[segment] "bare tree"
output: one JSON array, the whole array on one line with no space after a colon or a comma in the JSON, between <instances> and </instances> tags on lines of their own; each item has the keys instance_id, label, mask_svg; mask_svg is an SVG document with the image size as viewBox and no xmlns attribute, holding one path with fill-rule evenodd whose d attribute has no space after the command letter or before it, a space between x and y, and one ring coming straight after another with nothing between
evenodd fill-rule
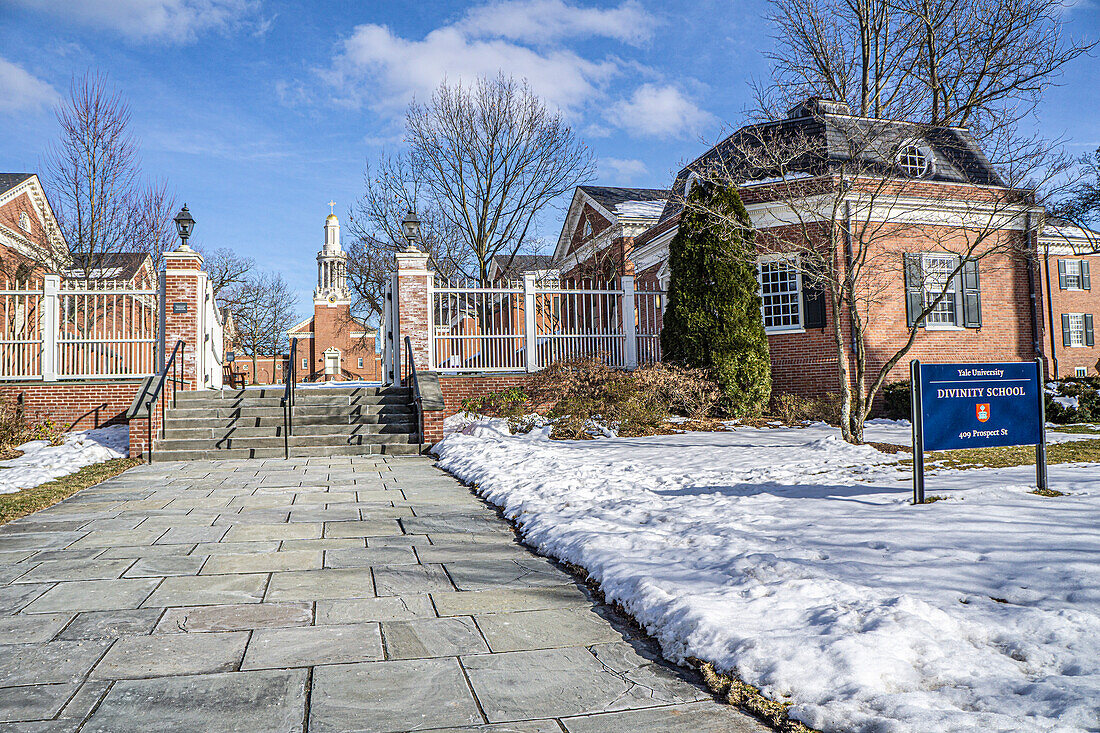
<instances>
[{"instance_id":1,"label":"bare tree","mask_svg":"<svg viewBox=\"0 0 1100 733\"><path fill-rule=\"evenodd\" d=\"M237 331L237 342L245 355L251 358L253 383L257 381L259 358L270 357L277 363L280 355L286 351L288 340L287 332L296 322L297 296L280 274L257 273L248 277L239 286L239 298L232 310Z\"/></svg>"},{"instance_id":2,"label":"bare tree","mask_svg":"<svg viewBox=\"0 0 1100 733\"><path fill-rule=\"evenodd\" d=\"M60 226L71 252L88 278L101 266L103 255L124 250L133 244L139 218L137 214L139 165L138 144L129 129L130 110L120 93L109 90L106 75L90 73L72 80L68 98L59 105L56 112L62 138L49 149L46 167Z\"/></svg>"},{"instance_id":3,"label":"bare tree","mask_svg":"<svg viewBox=\"0 0 1100 733\"><path fill-rule=\"evenodd\" d=\"M558 113L551 112L527 85L501 75L491 79L480 79L471 86L443 82L427 104L411 104L406 114L406 139L410 152L410 164L434 205L471 257L474 277L487 284L489 267L494 255L505 255L509 262L530 240L535 219L559 197L593 177L596 159Z\"/></svg>"},{"instance_id":4,"label":"bare tree","mask_svg":"<svg viewBox=\"0 0 1100 733\"><path fill-rule=\"evenodd\" d=\"M836 383L841 399L843 439L862 443L864 422L892 369L908 354L928 323L962 322L974 311L980 325L980 301L967 301L964 279L977 276L978 265L986 276L998 271L1026 271L1031 265L1030 239L1010 227L1024 221L1036 204L1033 191L1009 188L992 179L983 186L939 184L933 192L898 169L896 163L915 139L922 139L941 128L876 120L833 117L832 124L842 126L848 149L827 155L820 137L808 135L794 126L759 125L742 129L696 167L694 175L718 185L741 187L747 201L769 201L769 221L755 233L760 252L780 254L798 272L804 289L823 294L831 316L822 322L828 330L837 365ZM905 335L901 344L873 336L876 332L900 329ZM908 315L905 323L896 323L896 305L904 301ZM680 195L678 199L688 208L696 204ZM712 217L723 212L707 209Z\"/></svg>"},{"instance_id":5,"label":"bare tree","mask_svg":"<svg viewBox=\"0 0 1100 733\"><path fill-rule=\"evenodd\" d=\"M1035 114L1045 91L1055 83L1066 65L1095 47L1096 41L1077 41L1064 35L1062 15L1068 4L1062 0L773 0L770 18L775 28L776 49L768 54L774 66L770 81L757 85L758 115L775 120L796 101L812 94L846 102L857 115L910 120L935 125L966 126L981 142L1007 182L1022 185L1038 168L1050 166L1047 156L1058 148L1055 144L1020 132L1021 122Z\"/></svg>"},{"instance_id":6,"label":"bare tree","mask_svg":"<svg viewBox=\"0 0 1100 733\"><path fill-rule=\"evenodd\" d=\"M196 249L204 258L204 267L216 301L220 307L229 307L231 311L243 296L243 286L248 280L250 275L255 269L255 262L252 258L242 255L227 247L223 247L210 251L196 245Z\"/></svg>"},{"instance_id":7,"label":"bare tree","mask_svg":"<svg viewBox=\"0 0 1100 733\"><path fill-rule=\"evenodd\" d=\"M173 220L176 210L176 199L167 182L162 179L152 183L139 192L136 202L136 209L133 213L136 219L133 235L134 239L128 246L134 250L148 253L152 260L154 272L161 271L164 263L164 253L174 249L178 241L176 228Z\"/></svg>"},{"instance_id":8,"label":"bare tree","mask_svg":"<svg viewBox=\"0 0 1100 733\"><path fill-rule=\"evenodd\" d=\"M384 288L394 270L394 254L408 247L400 224L409 210L415 210L421 222L421 239L417 246L429 255L434 269L446 278L463 277L470 271L471 257L454 228L440 210L436 201L424 192L423 183L407 154L382 156L375 167L367 166L364 176L364 193L350 212L349 227L353 239L347 250L347 270L348 284L353 296L351 312L367 314L366 319L373 321L382 312Z\"/></svg>"}]
</instances>

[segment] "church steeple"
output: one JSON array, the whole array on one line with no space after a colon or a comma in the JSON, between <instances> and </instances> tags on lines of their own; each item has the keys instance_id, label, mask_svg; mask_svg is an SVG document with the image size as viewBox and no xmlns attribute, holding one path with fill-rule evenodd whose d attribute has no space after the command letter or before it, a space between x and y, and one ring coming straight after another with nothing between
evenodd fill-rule
<instances>
[{"instance_id":1,"label":"church steeple","mask_svg":"<svg viewBox=\"0 0 1100 733\"><path fill-rule=\"evenodd\" d=\"M317 256L318 268L318 280L314 295L315 305L350 304L350 294L346 282L346 254L342 251L340 243L340 227L338 218L333 212L327 216L324 228L325 235L323 247ZM330 202L330 211L336 202Z\"/></svg>"}]
</instances>

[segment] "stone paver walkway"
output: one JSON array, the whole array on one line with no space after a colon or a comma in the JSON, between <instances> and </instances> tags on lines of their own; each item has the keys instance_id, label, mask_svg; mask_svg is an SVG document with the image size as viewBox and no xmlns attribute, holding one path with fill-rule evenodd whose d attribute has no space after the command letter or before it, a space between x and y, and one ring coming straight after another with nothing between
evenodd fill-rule
<instances>
[{"instance_id":1,"label":"stone paver walkway","mask_svg":"<svg viewBox=\"0 0 1100 733\"><path fill-rule=\"evenodd\" d=\"M33 515L0 528L0 731L165 732L494 731L576 733L632 731L761 731L759 724L714 700L695 682L661 662L650 642L639 638L555 565L517 545L510 527L466 488L423 458L380 457L174 463L139 467Z\"/></svg>"}]
</instances>

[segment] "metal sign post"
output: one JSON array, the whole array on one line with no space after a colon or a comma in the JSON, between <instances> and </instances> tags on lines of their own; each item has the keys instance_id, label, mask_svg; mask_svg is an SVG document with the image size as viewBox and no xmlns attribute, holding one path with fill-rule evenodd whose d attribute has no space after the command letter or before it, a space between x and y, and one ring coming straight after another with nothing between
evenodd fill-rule
<instances>
[{"instance_id":1,"label":"metal sign post","mask_svg":"<svg viewBox=\"0 0 1100 733\"><path fill-rule=\"evenodd\" d=\"M1047 460L1046 449L1045 420L1045 381L1044 364L1041 358L1035 358L1040 387L1038 391L1038 413L1040 417L1040 440L1036 445L1036 478L1038 490L1047 490Z\"/></svg>"},{"instance_id":2,"label":"metal sign post","mask_svg":"<svg viewBox=\"0 0 1100 733\"><path fill-rule=\"evenodd\" d=\"M913 480L914 496L913 500L915 504L923 504L925 499L924 478L923 417L920 372L920 360L911 360L910 365L912 436L912 449L914 472Z\"/></svg>"}]
</instances>

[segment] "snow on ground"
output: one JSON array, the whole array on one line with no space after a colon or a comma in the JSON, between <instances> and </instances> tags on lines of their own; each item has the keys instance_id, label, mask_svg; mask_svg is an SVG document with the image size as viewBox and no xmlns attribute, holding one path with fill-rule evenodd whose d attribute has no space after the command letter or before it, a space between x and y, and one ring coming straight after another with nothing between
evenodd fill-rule
<instances>
[{"instance_id":1,"label":"snow on ground","mask_svg":"<svg viewBox=\"0 0 1100 733\"><path fill-rule=\"evenodd\" d=\"M474 486L519 525L526 541L545 554L581 565L659 640L669 659L700 657L760 687L772 699L791 701L791 716L827 731L1100 731L1100 464L1051 465L1050 483L1070 496L1046 499L1029 493L1034 468L929 471L926 492L949 499L912 507L910 473L871 447L844 444L829 427L754 429L584 441L549 441L546 429L509 437L506 426L486 420L471 422L438 444L439 465Z\"/></svg>"},{"instance_id":2,"label":"snow on ground","mask_svg":"<svg viewBox=\"0 0 1100 733\"><path fill-rule=\"evenodd\" d=\"M879 418L866 420L864 437L865 441L892 443L910 447L912 443L911 423L907 420L892 420ZM1073 441L1094 439L1100 436L1100 434L1070 433L1058 432L1058 427L1066 427L1048 423L1046 433L1048 444Z\"/></svg>"},{"instance_id":3,"label":"snow on ground","mask_svg":"<svg viewBox=\"0 0 1100 733\"><path fill-rule=\"evenodd\" d=\"M45 440L33 441L17 446L24 453L20 457L0 462L0 494L11 493L36 486L74 472L87 465L127 456L129 447L128 425L117 425L65 434L63 442L55 447Z\"/></svg>"}]
</instances>

